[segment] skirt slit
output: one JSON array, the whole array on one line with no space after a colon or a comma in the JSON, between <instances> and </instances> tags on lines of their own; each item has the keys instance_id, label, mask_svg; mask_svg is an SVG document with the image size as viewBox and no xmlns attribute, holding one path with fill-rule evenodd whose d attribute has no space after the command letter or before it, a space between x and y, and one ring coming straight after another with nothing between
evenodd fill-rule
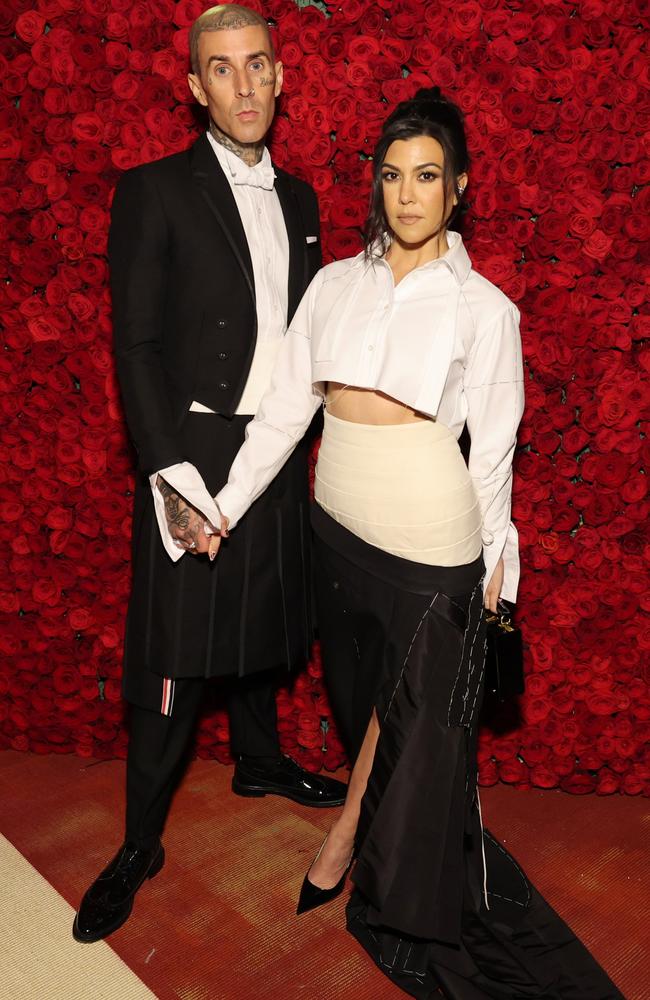
<instances>
[{"instance_id":1,"label":"skirt slit","mask_svg":"<svg viewBox=\"0 0 650 1000\"><path fill-rule=\"evenodd\" d=\"M483 686L485 639L482 592L483 560L457 567L436 567L411 563L364 542L315 506L312 512L323 662L333 704L343 706L341 733L354 761L374 709L381 728L360 812L352 880L355 887L347 908L347 927L385 974L408 995L424 1000L439 996L462 1000L622 1000L622 995L566 924L536 890L515 860L481 823L477 789L476 741Z\"/></svg>"}]
</instances>

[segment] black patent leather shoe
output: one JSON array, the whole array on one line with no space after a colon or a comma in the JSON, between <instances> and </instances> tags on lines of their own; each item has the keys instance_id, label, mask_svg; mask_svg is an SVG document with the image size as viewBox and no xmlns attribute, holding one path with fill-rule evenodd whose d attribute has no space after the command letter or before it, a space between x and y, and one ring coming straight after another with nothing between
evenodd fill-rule
<instances>
[{"instance_id":1,"label":"black patent leather shoe","mask_svg":"<svg viewBox=\"0 0 650 1000\"><path fill-rule=\"evenodd\" d=\"M261 797L271 793L286 797L303 805L317 807L331 807L343 805L347 792L347 785L335 779L311 773L303 768L289 756L283 755L275 766L270 769L259 770L247 761L236 762L232 785L232 789L235 794L248 797Z\"/></svg>"},{"instance_id":2,"label":"black patent leather shoe","mask_svg":"<svg viewBox=\"0 0 650 1000\"><path fill-rule=\"evenodd\" d=\"M303 881L296 911L297 915L310 911L332 900L340 895L344 888L347 876L353 862L353 855L352 855L339 881L332 888L320 888L310 881L308 872ZM318 859L327 841L326 837L310 869Z\"/></svg>"},{"instance_id":3,"label":"black patent leather shoe","mask_svg":"<svg viewBox=\"0 0 650 1000\"><path fill-rule=\"evenodd\" d=\"M135 894L146 879L153 878L164 865L164 850L160 842L150 849L142 849L127 841L122 846L109 864L85 893L73 924L73 938L79 942L90 943L104 938L119 928L128 918L132 910Z\"/></svg>"}]
</instances>

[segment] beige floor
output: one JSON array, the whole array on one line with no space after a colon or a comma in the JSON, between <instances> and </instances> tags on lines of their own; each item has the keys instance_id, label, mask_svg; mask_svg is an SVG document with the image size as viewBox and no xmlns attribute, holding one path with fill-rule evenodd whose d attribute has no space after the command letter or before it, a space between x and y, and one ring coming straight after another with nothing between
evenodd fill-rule
<instances>
[{"instance_id":1,"label":"beige floor","mask_svg":"<svg viewBox=\"0 0 650 1000\"><path fill-rule=\"evenodd\" d=\"M346 893L327 906L296 919L295 904L302 879L334 815L333 811L307 808L275 796L256 800L231 795L232 768L207 760L195 760L178 791L164 836L167 859L163 871L137 894L132 918L108 940L112 949L159 1000L404 1000L404 995L374 965L345 929ZM571 796L558 791L520 790L501 785L482 790L484 822L515 856L531 879L609 973L627 1000L650 1000L648 968L648 834L650 830L650 801L635 796ZM72 906L113 854L122 837L124 808L124 761L92 761L70 755L41 755L0 750L0 830ZM49 1000L62 994L3 991L8 979L1 969L7 907L2 902L5 861L0 874L0 1000ZM99 945L75 946L70 935L72 909L56 920L63 952L94 968ZM113 993L66 992L65 999L118 997ZM119 999L140 996L120 988Z\"/></svg>"},{"instance_id":2,"label":"beige floor","mask_svg":"<svg viewBox=\"0 0 650 1000\"><path fill-rule=\"evenodd\" d=\"M155 996L104 941L86 947L75 942L69 934L75 911L8 841L0 835L0 995L7 1000L150 1000Z\"/></svg>"}]
</instances>

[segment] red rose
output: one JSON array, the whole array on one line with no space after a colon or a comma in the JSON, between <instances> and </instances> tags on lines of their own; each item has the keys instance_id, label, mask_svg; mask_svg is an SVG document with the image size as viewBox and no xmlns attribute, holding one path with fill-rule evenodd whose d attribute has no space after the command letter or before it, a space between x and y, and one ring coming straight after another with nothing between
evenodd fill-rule
<instances>
[{"instance_id":1,"label":"red rose","mask_svg":"<svg viewBox=\"0 0 650 1000\"><path fill-rule=\"evenodd\" d=\"M30 45L31 45L42 35L47 22L45 17L36 11L27 11L20 14L16 20L15 28L17 36Z\"/></svg>"},{"instance_id":2,"label":"red rose","mask_svg":"<svg viewBox=\"0 0 650 1000\"><path fill-rule=\"evenodd\" d=\"M550 768L541 764L531 768L530 775L531 783L536 787L545 788L549 789L555 787L559 784L558 775Z\"/></svg>"},{"instance_id":3,"label":"red rose","mask_svg":"<svg viewBox=\"0 0 650 1000\"><path fill-rule=\"evenodd\" d=\"M205 9L205 5L199 0L180 0L174 5L173 12L173 22L181 28L189 28L194 21Z\"/></svg>"},{"instance_id":4,"label":"red rose","mask_svg":"<svg viewBox=\"0 0 650 1000\"><path fill-rule=\"evenodd\" d=\"M622 789L625 794L632 795L637 795L644 791L645 791L647 795L648 781L633 774L626 774L623 779L622 785Z\"/></svg>"},{"instance_id":5,"label":"red rose","mask_svg":"<svg viewBox=\"0 0 650 1000\"><path fill-rule=\"evenodd\" d=\"M620 790L620 780L616 774L606 768L599 769L597 785L595 790L597 795L606 795L613 794Z\"/></svg>"},{"instance_id":6,"label":"red rose","mask_svg":"<svg viewBox=\"0 0 650 1000\"><path fill-rule=\"evenodd\" d=\"M327 256L333 260L343 259L347 257L355 256L362 248L362 240L360 234L357 230L339 230L327 238L326 247Z\"/></svg>"},{"instance_id":7,"label":"red rose","mask_svg":"<svg viewBox=\"0 0 650 1000\"><path fill-rule=\"evenodd\" d=\"M70 52L59 49L52 49L51 62L52 78L55 83L63 85L68 85L72 84L75 76L75 63Z\"/></svg>"},{"instance_id":8,"label":"red rose","mask_svg":"<svg viewBox=\"0 0 650 1000\"><path fill-rule=\"evenodd\" d=\"M499 772L495 763L492 761L486 760L488 761L481 762L479 770L479 782L481 786L487 787L496 784L499 778Z\"/></svg>"},{"instance_id":9,"label":"red rose","mask_svg":"<svg viewBox=\"0 0 650 1000\"><path fill-rule=\"evenodd\" d=\"M538 765L542 764L550 758L550 750L540 742L528 742L528 745L522 748L522 755L529 766L533 769Z\"/></svg>"},{"instance_id":10,"label":"red rose","mask_svg":"<svg viewBox=\"0 0 650 1000\"><path fill-rule=\"evenodd\" d=\"M69 197L77 206L84 206L94 204L105 204L108 193L109 187L108 183L93 173L76 173L70 182Z\"/></svg>"},{"instance_id":11,"label":"red rose","mask_svg":"<svg viewBox=\"0 0 650 1000\"><path fill-rule=\"evenodd\" d=\"M84 70L95 70L104 63L104 50L102 44L98 38L91 35L80 35L73 40L70 53L77 66Z\"/></svg>"},{"instance_id":12,"label":"red rose","mask_svg":"<svg viewBox=\"0 0 650 1000\"><path fill-rule=\"evenodd\" d=\"M497 781L497 758L514 784L637 794L650 792L639 754L650 715L646 661L650 638L637 613L647 607L647 441L640 434L645 388L637 373L650 371L646 290L639 278L640 255L648 236L648 164L637 135L645 121L639 100L642 60L611 27L612 15L590 0L579 18L561 20L550 8L509 17L493 4L464 3L447 18L433 5L423 7L421 33L411 10L382 2L341 4L328 21L315 9L298 10L291 0L274 0L269 11L278 23L278 50L286 65L284 108L273 129L274 161L312 182L320 195L325 258L358 253L374 147L388 106L435 82L465 110L474 169L466 238L475 262L522 310L527 406L515 465L514 504L522 561L518 611L527 636L528 689L521 703L526 722L508 738L482 737L481 783ZM9 492L0 495L0 542L10 578L0 604L8 618L0 632L1 651L17 659L13 687L1 693L0 744L45 751L124 755L118 648L128 584L128 492L134 484L112 357L106 254L109 194L119 170L189 147L197 131L185 74L189 26L203 9L198 0L102 10L86 0L81 8L0 13L2 92L21 101L0 109L0 206L10 247L7 263L9 281L0 288L6 348L0 367L8 441L1 456ZM329 717L318 652L282 704L283 744L315 765L339 766L343 751L332 727L323 756L319 718ZM40 677L70 663L87 684L68 690L56 729L43 719L49 694L26 683L32 656ZM227 727L215 716L199 740L201 754L227 760ZM109 680L107 700L97 702L96 672ZM94 610L101 578L104 598L96 619ZM77 655L89 631L95 645ZM351 94L348 78L364 84Z\"/></svg>"},{"instance_id":13,"label":"red rose","mask_svg":"<svg viewBox=\"0 0 650 1000\"><path fill-rule=\"evenodd\" d=\"M151 66L152 72L161 76L167 80L171 80L182 75L184 67L184 62L182 62L171 53L167 52L158 52L154 54Z\"/></svg>"},{"instance_id":14,"label":"red rose","mask_svg":"<svg viewBox=\"0 0 650 1000\"><path fill-rule=\"evenodd\" d=\"M542 697L538 698L527 699L524 710L527 721L534 725L539 723L547 717L551 709L551 701L547 698Z\"/></svg>"},{"instance_id":15,"label":"red rose","mask_svg":"<svg viewBox=\"0 0 650 1000\"><path fill-rule=\"evenodd\" d=\"M510 784L518 783L524 781L528 776L528 769L523 762L515 758L500 764L498 767L498 773L501 780Z\"/></svg>"}]
</instances>

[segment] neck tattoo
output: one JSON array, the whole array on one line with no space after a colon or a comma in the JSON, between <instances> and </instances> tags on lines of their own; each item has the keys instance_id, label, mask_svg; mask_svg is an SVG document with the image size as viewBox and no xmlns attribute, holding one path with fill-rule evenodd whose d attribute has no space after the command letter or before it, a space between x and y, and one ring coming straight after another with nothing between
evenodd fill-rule
<instances>
[{"instance_id":1,"label":"neck tattoo","mask_svg":"<svg viewBox=\"0 0 650 1000\"><path fill-rule=\"evenodd\" d=\"M219 129L212 120L210 123L210 133L215 141L239 157L249 166L253 166L260 162L264 151L264 143L239 143Z\"/></svg>"}]
</instances>

